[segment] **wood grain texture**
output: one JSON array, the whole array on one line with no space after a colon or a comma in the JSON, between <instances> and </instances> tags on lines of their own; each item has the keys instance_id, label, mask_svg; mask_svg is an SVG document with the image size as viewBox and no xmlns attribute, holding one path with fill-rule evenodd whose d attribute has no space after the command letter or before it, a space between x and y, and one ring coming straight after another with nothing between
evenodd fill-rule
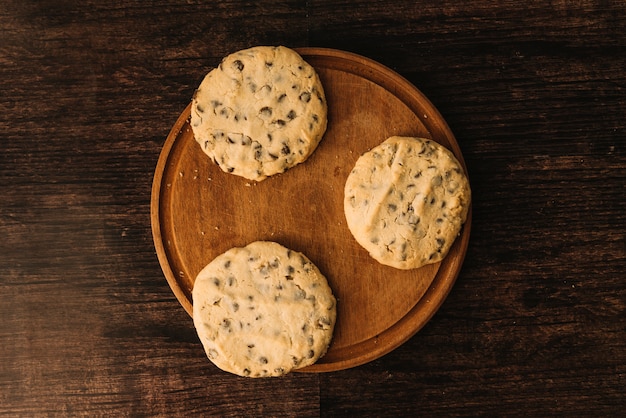
<instances>
[{"instance_id":1,"label":"wood grain texture","mask_svg":"<svg viewBox=\"0 0 626 418\"><path fill-rule=\"evenodd\" d=\"M65 0L32 2L4 1L0 7L0 226L0 413L9 416L187 416L191 415L312 416L506 415L619 416L625 407L626 351L626 197L626 6L621 1L534 1L521 5L512 1L355 1L321 0L272 2L116 1L106 2ZM473 188L472 236L465 263L453 290L433 319L412 339L384 357L354 369L321 375L297 374L278 380L244 380L221 373L207 362L189 318L168 287L158 263L151 238L149 207L152 176L164 139L203 75L227 52L257 44L330 47L352 51L386 64L414 83L439 109L455 134L465 158Z\"/></svg>"}]
</instances>

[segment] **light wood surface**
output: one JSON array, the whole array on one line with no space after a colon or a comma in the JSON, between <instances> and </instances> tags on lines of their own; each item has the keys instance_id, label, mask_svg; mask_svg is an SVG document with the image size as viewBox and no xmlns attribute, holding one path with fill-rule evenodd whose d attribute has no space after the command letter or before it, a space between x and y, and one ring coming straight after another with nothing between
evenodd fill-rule
<instances>
[{"instance_id":1,"label":"light wood surface","mask_svg":"<svg viewBox=\"0 0 626 418\"><path fill-rule=\"evenodd\" d=\"M204 154L195 140L189 124L190 105L181 114L166 141L155 173L152 202L152 223L156 249L166 278L183 307L191 315L193 282L200 270L218 255L233 247L242 247L256 240L274 241L305 254L316 264L327 278L338 301L338 317L332 343L326 355L315 364L300 371L334 371L356 366L375 359L397 347L425 325L446 298L461 267L469 239L471 216L444 261L408 271L381 265L370 257L355 241L346 225L343 209L344 187L347 176L360 155L394 135L429 137L454 150L459 160L464 161L455 138L440 114L422 93L401 76L380 64L361 56L337 50L302 47L299 52L318 71L324 87L329 107L329 124L324 138L309 160L282 174L257 182L225 173Z\"/></svg>"}]
</instances>

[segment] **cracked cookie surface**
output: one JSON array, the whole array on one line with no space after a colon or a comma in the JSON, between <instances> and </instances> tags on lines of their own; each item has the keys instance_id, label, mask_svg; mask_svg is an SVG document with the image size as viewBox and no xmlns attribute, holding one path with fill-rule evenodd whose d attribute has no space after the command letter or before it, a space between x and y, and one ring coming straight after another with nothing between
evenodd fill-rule
<instances>
[{"instance_id":1,"label":"cracked cookie surface","mask_svg":"<svg viewBox=\"0 0 626 418\"><path fill-rule=\"evenodd\" d=\"M275 242L258 241L241 248L233 248L217 257L198 274L193 289L193 321L208 358L220 369L237 375L249 377L267 377L284 375L292 370L313 364L326 352L332 338L336 317L336 301L326 279L314 264L303 254L286 248Z\"/></svg>"},{"instance_id":2,"label":"cracked cookie surface","mask_svg":"<svg viewBox=\"0 0 626 418\"><path fill-rule=\"evenodd\" d=\"M356 241L363 247L380 263L401 269L410 269L441 261L447 254L467 217L471 196L468 180L460 164L450 151L435 141L419 138L394 136L359 157L346 182L344 193L344 210L348 226Z\"/></svg>"},{"instance_id":3,"label":"cracked cookie surface","mask_svg":"<svg viewBox=\"0 0 626 418\"><path fill-rule=\"evenodd\" d=\"M260 181L269 176L283 172L306 160L315 150L322 138L327 126L327 106L323 88L317 73L300 55L293 50L282 46L258 46L230 54L214 69L207 74L196 91L192 100L191 125L195 138L205 153L219 165L222 170L252 180Z\"/></svg>"}]
</instances>

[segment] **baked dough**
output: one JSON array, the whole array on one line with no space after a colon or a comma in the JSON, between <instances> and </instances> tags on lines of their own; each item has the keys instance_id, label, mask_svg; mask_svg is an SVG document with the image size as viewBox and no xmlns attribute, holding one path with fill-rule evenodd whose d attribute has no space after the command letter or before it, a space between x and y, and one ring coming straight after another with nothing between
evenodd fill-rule
<instances>
[{"instance_id":1,"label":"baked dough","mask_svg":"<svg viewBox=\"0 0 626 418\"><path fill-rule=\"evenodd\" d=\"M293 50L285 47L258 46L233 53L223 59L219 66L208 73L193 96L191 114L191 125L195 138L204 152L216 162L222 170L252 180L260 181L269 176L280 173L306 160L315 150L322 138L327 126L327 106L323 88L317 73L302 57Z\"/></svg>"},{"instance_id":2,"label":"baked dough","mask_svg":"<svg viewBox=\"0 0 626 418\"><path fill-rule=\"evenodd\" d=\"M445 257L467 217L471 196L469 182L459 162L449 150L434 141L421 138L393 136L361 156L357 161L346 182L344 193L344 209L348 227L356 240L363 247L380 263L400 269L412 269L440 261Z\"/></svg>"},{"instance_id":3,"label":"baked dough","mask_svg":"<svg viewBox=\"0 0 626 418\"><path fill-rule=\"evenodd\" d=\"M240 376L255 377L279 376L314 363L325 354L332 338L336 317L336 301L326 279L314 264L303 254L286 248L275 242L258 241L241 248L234 248L217 257L198 274L193 289L193 321L208 358L220 369Z\"/></svg>"}]
</instances>

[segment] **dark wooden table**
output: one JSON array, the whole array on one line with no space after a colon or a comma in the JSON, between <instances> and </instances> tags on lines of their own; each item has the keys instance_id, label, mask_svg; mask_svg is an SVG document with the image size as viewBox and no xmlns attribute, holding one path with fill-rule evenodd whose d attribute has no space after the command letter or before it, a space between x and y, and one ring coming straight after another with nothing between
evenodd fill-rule
<instances>
[{"instance_id":1,"label":"dark wooden table","mask_svg":"<svg viewBox=\"0 0 626 418\"><path fill-rule=\"evenodd\" d=\"M406 1L295 0L291 1L4 1L0 7L0 410L1 416L300 416L546 416L617 416L626 408L626 4L622 1ZM190 319L171 292L157 260L150 227L150 195L154 168L167 134L207 70L232 51L260 44L329 47L355 52L385 64L411 81L437 106L455 134L467 162L473 189L472 234L466 259L453 290L434 318L404 345L380 359L352 369L324 374L292 374L280 379L243 379L221 372L206 359Z\"/></svg>"}]
</instances>

